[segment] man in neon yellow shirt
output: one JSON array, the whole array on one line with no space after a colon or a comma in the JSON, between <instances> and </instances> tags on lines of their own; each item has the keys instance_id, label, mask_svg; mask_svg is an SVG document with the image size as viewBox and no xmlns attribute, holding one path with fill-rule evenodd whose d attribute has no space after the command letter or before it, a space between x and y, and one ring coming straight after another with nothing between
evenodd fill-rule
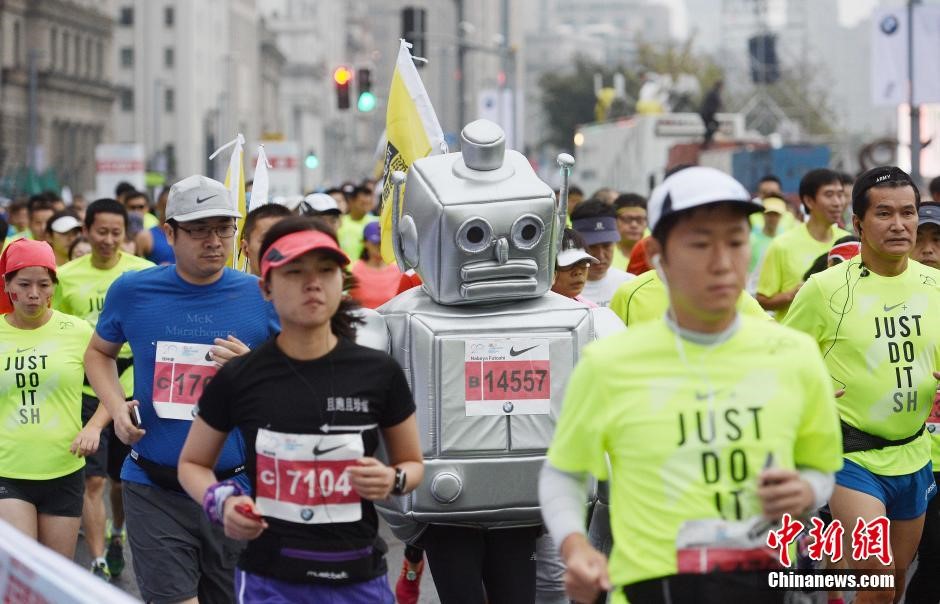
<instances>
[{"instance_id":1,"label":"man in neon yellow shirt","mask_svg":"<svg viewBox=\"0 0 940 604\"><path fill-rule=\"evenodd\" d=\"M154 266L150 261L121 251L121 245L125 238L128 214L124 206L115 200L102 199L92 203L85 211L84 232L92 247L92 252L60 266L53 305L58 310L85 319L93 328L96 324L109 287L121 274ZM124 565L123 550L124 511L120 480L120 467L128 449L107 430L99 436L101 443L97 454L88 457L85 473L85 488L83 518L85 536L92 559L92 572L103 578L120 575ZM121 378L125 396L130 397L133 392L133 373L130 347L125 345L120 354ZM85 384L82 394L82 420L89 428L101 425L90 421L99 406L99 402L90 386ZM111 496L113 523L107 555L105 551L105 527L106 515L103 497L107 476L112 478Z\"/></svg>"},{"instance_id":2,"label":"man in neon yellow shirt","mask_svg":"<svg viewBox=\"0 0 940 604\"><path fill-rule=\"evenodd\" d=\"M353 190L348 203L348 213L343 216L337 234L343 251L354 261L361 256L363 248L363 230L366 224L379 220L379 217L371 213L374 207L374 202L371 190L363 186L358 186Z\"/></svg>"},{"instance_id":3,"label":"man in neon yellow shirt","mask_svg":"<svg viewBox=\"0 0 940 604\"><path fill-rule=\"evenodd\" d=\"M899 601L904 590L905 574L920 539L926 507L936 491L930 465L930 437L924 430L937 388L936 370L940 365L940 272L908 258L915 242L920 196L909 176L897 167L878 167L860 175L853 190L853 223L861 239L861 255L812 276L796 297L784 324L809 334L817 343L836 388L845 390L837 403L842 421L846 465L836 476L836 485L830 503L831 514L849 531L860 517L867 522L885 515L890 521L890 539L895 577L894 592L858 592L856 603ZM847 560L852 568L886 570L879 560Z\"/></svg>"},{"instance_id":4,"label":"man in neon yellow shirt","mask_svg":"<svg viewBox=\"0 0 940 604\"><path fill-rule=\"evenodd\" d=\"M614 602L662 602L664 593L671 593L671 602L783 602L783 592L766 592L767 573L744 571L770 567L774 557L761 557L767 533L759 528L762 518L775 521L783 514L799 515L824 503L831 491L834 472L841 467L841 443L835 402L821 356L810 338L771 322L738 314L735 307L744 286L749 255L747 215L762 209L736 180L712 168L692 167L671 175L652 193L648 209L654 238L649 242L651 257L669 287L670 313L664 318L637 326L588 346L570 379L563 407L540 481L540 501L544 519L566 563L568 595L579 602L593 602L601 590L614 589ZM611 483L611 520L614 542L610 562L588 542L583 530L583 487L588 474ZM710 572L717 549L740 571ZM721 535L736 532L747 539L737 546L730 545Z\"/></svg>"},{"instance_id":5,"label":"man in neon yellow shirt","mask_svg":"<svg viewBox=\"0 0 940 604\"><path fill-rule=\"evenodd\" d=\"M849 233L835 226L844 208L843 186L838 173L826 168L809 171L801 180L799 193L801 201L809 214L809 220L777 236L768 247L759 274L757 288L757 301L767 310L775 311L777 320L782 320L797 292L803 284L803 276L817 257L828 252L835 240Z\"/></svg>"},{"instance_id":6,"label":"man in neon yellow shirt","mask_svg":"<svg viewBox=\"0 0 940 604\"><path fill-rule=\"evenodd\" d=\"M609 308L622 319L627 326L662 318L668 309L669 303L667 289L657 271L648 271L621 285L615 293ZM736 303L737 310L743 314L768 319L768 315L755 299L746 292L742 291Z\"/></svg>"}]
</instances>

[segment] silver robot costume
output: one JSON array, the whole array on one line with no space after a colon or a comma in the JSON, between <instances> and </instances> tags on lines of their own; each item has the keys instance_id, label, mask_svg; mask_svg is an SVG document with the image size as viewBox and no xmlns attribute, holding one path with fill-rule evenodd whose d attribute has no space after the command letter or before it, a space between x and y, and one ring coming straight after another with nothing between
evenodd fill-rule
<instances>
[{"instance_id":1,"label":"silver robot costume","mask_svg":"<svg viewBox=\"0 0 940 604\"><path fill-rule=\"evenodd\" d=\"M402 211L400 189L404 175L396 173L393 244L400 270L415 269L424 285L402 293L378 309L385 319L390 335L390 351L404 369L415 398L425 464L425 479L413 493L390 502L382 511L399 538L413 541L427 524L458 525L486 528L524 527L541 525L537 492L538 477L559 413L567 381L586 343L624 328L622 322L607 308L594 309L550 291L567 212L567 175L573 160L564 154L558 158L565 171L565 184L557 203L552 189L536 176L525 156L505 148L504 132L494 123L479 119L462 130L462 151L417 160L408 171Z\"/></svg>"}]
</instances>

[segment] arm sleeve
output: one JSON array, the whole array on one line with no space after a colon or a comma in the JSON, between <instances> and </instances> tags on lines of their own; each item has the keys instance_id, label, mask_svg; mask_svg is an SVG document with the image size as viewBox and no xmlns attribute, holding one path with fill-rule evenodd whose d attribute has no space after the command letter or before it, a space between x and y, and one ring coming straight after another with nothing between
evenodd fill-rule
<instances>
[{"instance_id":1,"label":"arm sleeve","mask_svg":"<svg viewBox=\"0 0 940 604\"><path fill-rule=\"evenodd\" d=\"M388 385L386 403L379 421L381 427L385 428L397 425L412 415L416 409L412 393L408 385L403 371L395 359L389 358L390 370L391 374Z\"/></svg>"},{"instance_id":2,"label":"arm sleeve","mask_svg":"<svg viewBox=\"0 0 940 604\"><path fill-rule=\"evenodd\" d=\"M234 420L231 415L232 402L234 399L230 382L230 377L240 364L236 358L222 367L216 375L206 386L198 402L198 414L210 427L221 432L228 433L234 428Z\"/></svg>"},{"instance_id":3,"label":"arm sleeve","mask_svg":"<svg viewBox=\"0 0 940 604\"><path fill-rule=\"evenodd\" d=\"M544 523L556 545L560 547L565 538L572 534L585 534L585 503L587 496L587 474L569 473L559 470L546 461L540 473L539 482L539 499Z\"/></svg>"},{"instance_id":4,"label":"arm sleeve","mask_svg":"<svg viewBox=\"0 0 940 604\"><path fill-rule=\"evenodd\" d=\"M760 266L757 287L757 293L768 297L782 292L782 273L781 275L778 247L772 242L766 252L763 261Z\"/></svg>"},{"instance_id":5,"label":"arm sleeve","mask_svg":"<svg viewBox=\"0 0 940 604\"><path fill-rule=\"evenodd\" d=\"M605 402L607 397L603 390L603 380L594 367L601 359L595 360L590 352L594 345L590 345L584 349L582 358L575 368L567 385L565 397L553 440L547 455L549 460L554 467L565 472L577 473L588 472L600 480L606 480L608 473L605 452L604 415L598 407L598 403Z\"/></svg>"},{"instance_id":6,"label":"arm sleeve","mask_svg":"<svg viewBox=\"0 0 940 604\"><path fill-rule=\"evenodd\" d=\"M112 283L107 292L103 308L96 324L95 330L102 339L114 343L123 343L127 341L123 328L123 315L128 304L133 304L133 293L127 284L128 273L120 277Z\"/></svg>"},{"instance_id":7,"label":"arm sleeve","mask_svg":"<svg viewBox=\"0 0 940 604\"><path fill-rule=\"evenodd\" d=\"M835 478L834 473L825 473L810 469L799 469L800 476L809 483L814 495L813 510L818 509L826 505L832 493L835 483Z\"/></svg>"}]
</instances>

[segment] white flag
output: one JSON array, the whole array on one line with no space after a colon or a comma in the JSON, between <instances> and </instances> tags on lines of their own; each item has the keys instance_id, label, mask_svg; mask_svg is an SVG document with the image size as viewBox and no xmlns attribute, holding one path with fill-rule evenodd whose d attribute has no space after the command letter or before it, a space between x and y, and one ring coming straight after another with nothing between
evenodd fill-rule
<instances>
[{"instance_id":1,"label":"white flag","mask_svg":"<svg viewBox=\"0 0 940 604\"><path fill-rule=\"evenodd\" d=\"M258 146L258 155L254 173L253 182L248 211L252 210L268 203L269 185L269 180L268 169L272 167L268 161L263 143Z\"/></svg>"}]
</instances>

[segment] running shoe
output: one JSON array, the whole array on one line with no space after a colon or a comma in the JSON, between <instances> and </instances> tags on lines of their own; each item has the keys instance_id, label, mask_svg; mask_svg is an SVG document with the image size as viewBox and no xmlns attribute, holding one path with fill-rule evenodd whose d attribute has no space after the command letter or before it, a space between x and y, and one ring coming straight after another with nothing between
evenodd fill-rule
<instances>
[{"instance_id":1,"label":"running shoe","mask_svg":"<svg viewBox=\"0 0 940 604\"><path fill-rule=\"evenodd\" d=\"M417 604L419 598L421 577L424 569L424 559L420 562L415 570L410 569L408 559L404 560L401 572L395 588L395 593L398 604Z\"/></svg>"},{"instance_id":2,"label":"running shoe","mask_svg":"<svg viewBox=\"0 0 940 604\"><path fill-rule=\"evenodd\" d=\"M124 540L124 532L112 534L109 525L108 536L108 544L105 557L111 576L115 577L119 577L125 567L124 550L123 544Z\"/></svg>"},{"instance_id":3,"label":"running shoe","mask_svg":"<svg viewBox=\"0 0 940 604\"><path fill-rule=\"evenodd\" d=\"M92 562L90 566L90 572L95 576L106 581L110 581L112 576L107 562L100 558Z\"/></svg>"}]
</instances>

